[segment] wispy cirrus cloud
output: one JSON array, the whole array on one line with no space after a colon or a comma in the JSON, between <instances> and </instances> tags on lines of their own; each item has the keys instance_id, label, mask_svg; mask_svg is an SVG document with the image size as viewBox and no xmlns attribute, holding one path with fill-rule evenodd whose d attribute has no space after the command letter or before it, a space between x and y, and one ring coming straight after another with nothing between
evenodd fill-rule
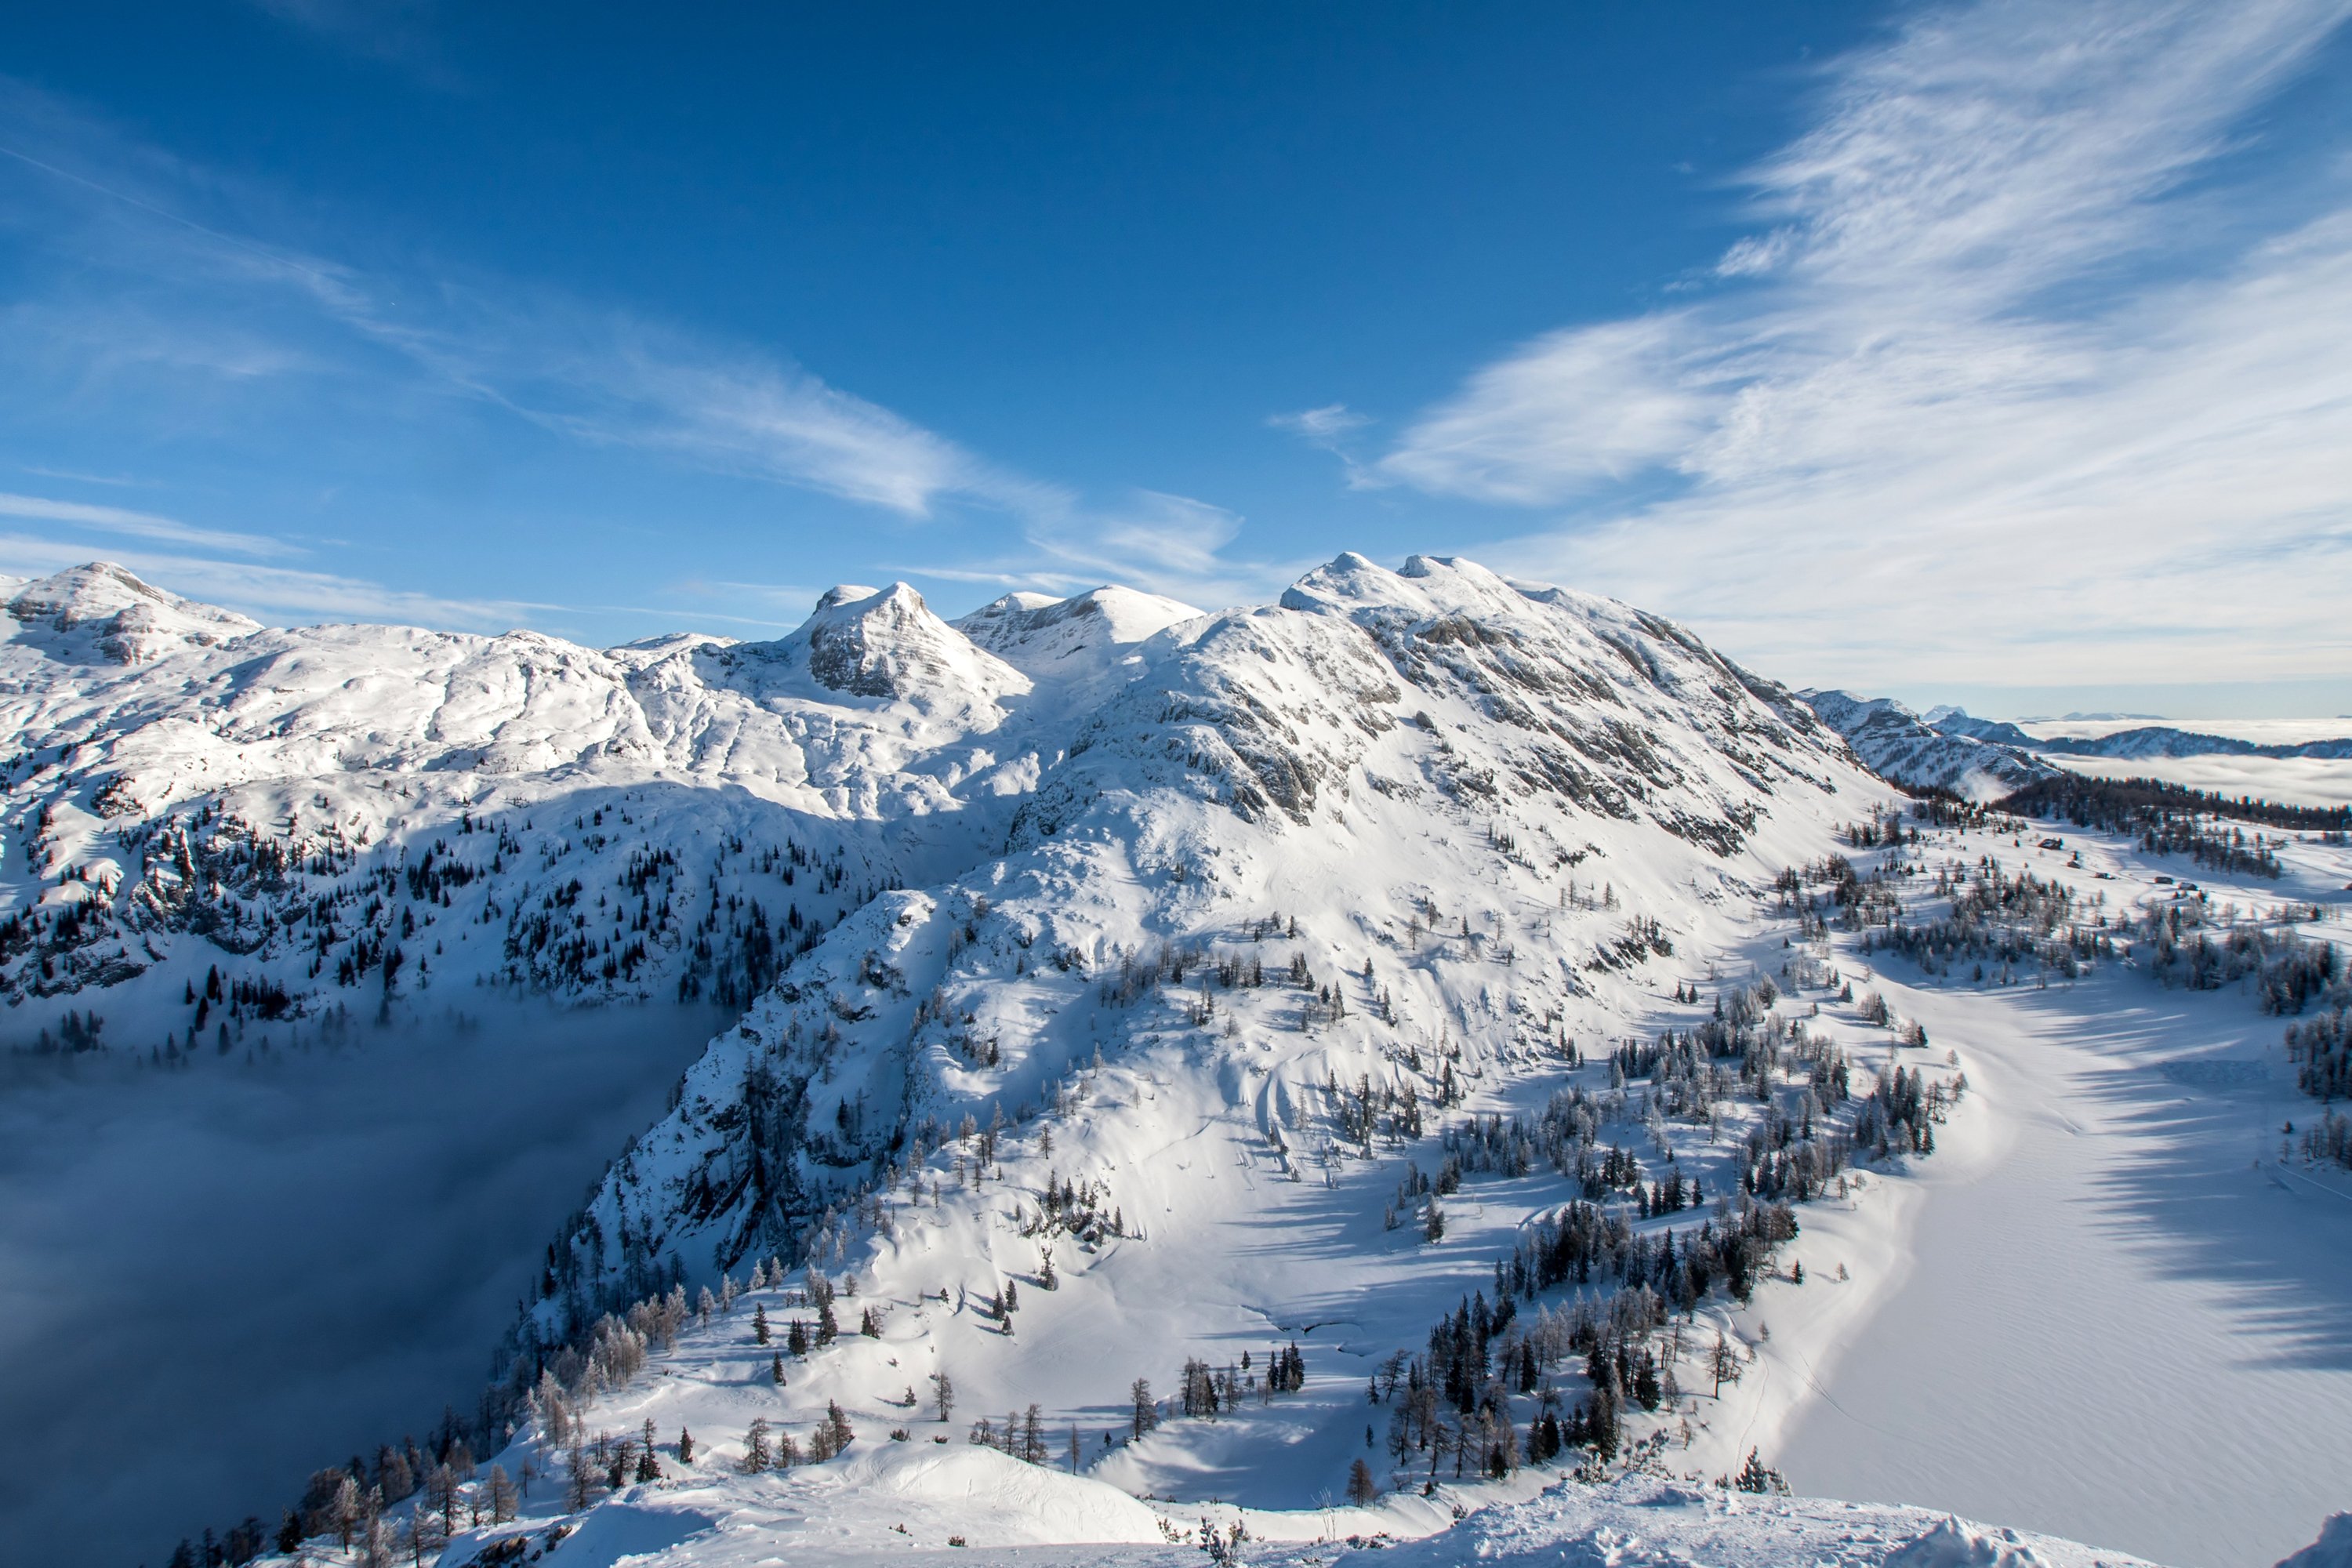
<instances>
[{"instance_id":1,"label":"wispy cirrus cloud","mask_svg":"<svg viewBox=\"0 0 2352 1568\"><path fill-rule=\"evenodd\" d=\"M2339 588L2352 564L2352 203L2340 146L2288 189L2274 178L2256 191L2233 175L2249 122L2343 26L2343 0L2266 0L2239 6L1992 3L1917 13L1886 39L1829 68L1812 127L1748 174L1758 230L1726 251L1711 281L1664 311L1562 328L1477 371L1367 465L1380 478L1436 495L1560 513L1500 552L1516 570L1580 581L1692 616L1735 648L1792 674L1862 681L2249 679L2352 670Z\"/></svg>"},{"instance_id":2,"label":"wispy cirrus cloud","mask_svg":"<svg viewBox=\"0 0 2352 1568\"><path fill-rule=\"evenodd\" d=\"M1139 489L1107 508L1084 507L1068 498L1040 508L1026 519L1020 552L945 565L935 563L900 566L908 575L1066 595L1111 582L1209 608L1268 600L1316 563L1309 556L1279 561L1234 552L1245 531L1245 519L1236 512L1192 498Z\"/></svg>"},{"instance_id":3,"label":"wispy cirrus cloud","mask_svg":"<svg viewBox=\"0 0 2352 1568\"><path fill-rule=\"evenodd\" d=\"M166 542L189 548L211 549L263 557L293 553L289 545L266 536L201 528L159 514L105 505L98 505L0 492L0 516L67 524L74 528Z\"/></svg>"},{"instance_id":4,"label":"wispy cirrus cloud","mask_svg":"<svg viewBox=\"0 0 2352 1568\"><path fill-rule=\"evenodd\" d=\"M1276 567L1233 558L1240 519L1208 504L1139 490L1106 506L989 459L943 433L830 383L786 355L536 288L414 261L365 266L272 235L302 227L278 216L276 197L135 142L23 85L0 81L0 160L16 167L22 201L0 215L23 238L67 256L72 283L0 312L0 350L49 363L68 384L162 384L167 419L205 418L215 388L359 386L392 423L447 402L493 410L588 448L644 454L663 465L816 492L912 522L990 521L978 545L928 534L926 576L1066 591L1109 579L1220 602L1272 587ZM209 577L257 614L434 613L447 624L479 627L486 618L461 602L365 591L345 579L216 573ZM287 17L331 34L364 20L361 7L297 5ZM1335 437L1359 417L1329 408L1302 417ZM734 618L697 607L705 617L772 625L759 613ZM108 275L101 288L78 281L94 271Z\"/></svg>"},{"instance_id":5,"label":"wispy cirrus cloud","mask_svg":"<svg viewBox=\"0 0 2352 1568\"><path fill-rule=\"evenodd\" d=\"M394 589L374 582L337 574L179 552L137 550L103 552L104 558L173 592L205 602L235 606L270 625L350 621L431 626L494 633L527 625L551 613L569 613L570 606L517 599L450 597ZM0 563L12 574L36 576L89 563L93 554L47 536L0 534Z\"/></svg>"},{"instance_id":6,"label":"wispy cirrus cloud","mask_svg":"<svg viewBox=\"0 0 2352 1568\"><path fill-rule=\"evenodd\" d=\"M632 312L415 260L363 267L270 237L243 220L274 206L274 197L132 142L34 89L0 79L0 157L17 173L11 227L39 245L113 275L103 289L81 283L17 304L0 327L93 376L152 367L236 379L333 377L349 373L352 347L385 352L408 367L414 395L475 398L582 442L639 448L709 470L793 485L919 520L954 501L1014 510L1036 505L1040 487L993 467L952 440L769 351L719 343Z\"/></svg>"},{"instance_id":7,"label":"wispy cirrus cloud","mask_svg":"<svg viewBox=\"0 0 2352 1568\"><path fill-rule=\"evenodd\" d=\"M538 357L539 345L500 344L497 360L478 353L462 369L467 378L494 385L527 416L585 440L656 449L719 470L811 489L917 519L931 517L943 500L965 500L1016 511L1034 504L1044 489L999 470L952 440L774 357L728 352L638 322L604 321L561 331L578 347L548 359Z\"/></svg>"},{"instance_id":8,"label":"wispy cirrus cloud","mask_svg":"<svg viewBox=\"0 0 2352 1568\"><path fill-rule=\"evenodd\" d=\"M1422 416L1372 473L1425 489L1512 504L1534 504L1571 496L1600 481L1622 479L1690 447L1713 420L1725 373L1685 315L1660 315L1557 331L1475 374L1454 397Z\"/></svg>"}]
</instances>

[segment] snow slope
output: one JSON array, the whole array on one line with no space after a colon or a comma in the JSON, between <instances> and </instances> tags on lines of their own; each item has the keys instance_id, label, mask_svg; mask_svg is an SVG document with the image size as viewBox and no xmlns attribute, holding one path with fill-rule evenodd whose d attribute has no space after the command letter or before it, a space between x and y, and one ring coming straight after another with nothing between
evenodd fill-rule
<instances>
[{"instance_id":1,"label":"snow slope","mask_svg":"<svg viewBox=\"0 0 2352 1568\"><path fill-rule=\"evenodd\" d=\"M1173 1568L1204 1562L1200 1515L1139 1504L1106 1486L1036 1471L982 1450L936 1458L919 1447L758 1484L733 1479L646 1489L597 1510L549 1557L566 1567L737 1568L774 1561L782 1541L823 1552L822 1561L847 1563L909 1559L1066 1568L1109 1564ZM1426 1510L1393 1505L1260 1517L1229 1558L1273 1568L1349 1562L1409 1568L1474 1562L1512 1568L1560 1564L1720 1564L1724 1568L1811 1568L1817 1563L1895 1568L2133 1568L2139 1560L2048 1537L1979 1526L1918 1509L1746 1496L1638 1475L1597 1487L1565 1481L1526 1501L1488 1507L1441 1530ZM487 1542L465 1540L452 1550L452 1562L475 1561ZM492 1536L547 1540L544 1527Z\"/></svg>"}]
</instances>

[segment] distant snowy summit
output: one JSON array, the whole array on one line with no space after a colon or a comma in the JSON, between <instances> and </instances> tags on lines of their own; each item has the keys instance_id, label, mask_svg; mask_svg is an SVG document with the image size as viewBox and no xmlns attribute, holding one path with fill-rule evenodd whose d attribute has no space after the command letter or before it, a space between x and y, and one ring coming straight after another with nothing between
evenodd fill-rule
<instances>
[{"instance_id":1,"label":"distant snowy summit","mask_svg":"<svg viewBox=\"0 0 2352 1568\"><path fill-rule=\"evenodd\" d=\"M136 664L186 648L214 647L260 629L260 624L242 615L188 600L145 584L123 567L107 563L96 563L25 584L5 601L6 614L22 626L55 634L51 646L62 652L78 647L97 658L121 665Z\"/></svg>"},{"instance_id":2,"label":"distant snowy summit","mask_svg":"<svg viewBox=\"0 0 2352 1568\"><path fill-rule=\"evenodd\" d=\"M1957 709L1937 710L1945 717L1932 722L1894 698L1861 699L1842 690L1811 689L1798 694L1822 721L1845 738L1864 764L1884 778L1912 787L1944 789L1979 802L1998 799L2062 773L2063 770L2040 759L2029 746L2002 736L1975 733L1973 721Z\"/></svg>"},{"instance_id":3,"label":"distant snowy summit","mask_svg":"<svg viewBox=\"0 0 2352 1568\"><path fill-rule=\"evenodd\" d=\"M1958 706L1938 705L1922 716L1894 699L1860 699L1842 690L1813 689L1801 694L1822 718L1846 737L1865 763L1883 776L1908 785L1944 788L1979 799L1997 798L2063 772L2050 758L2169 759L2205 756L2352 759L2352 738L2339 737L2269 743L2168 726L2144 725L2095 735L2035 735L2013 722L1974 718ZM2063 722L2097 723L2146 716L2072 713Z\"/></svg>"}]
</instances>

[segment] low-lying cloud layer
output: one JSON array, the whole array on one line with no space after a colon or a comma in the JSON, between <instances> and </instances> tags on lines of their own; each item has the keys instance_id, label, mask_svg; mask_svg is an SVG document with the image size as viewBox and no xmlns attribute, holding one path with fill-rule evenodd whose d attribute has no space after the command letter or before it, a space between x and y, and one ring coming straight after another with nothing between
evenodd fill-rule
<instances>
[{"instance_id":1,"label":"low-lying cloud layer","mask_svg":"<svg viewBox=\"0 0 2352 1568\"><path fill-rule=\"evenodd\" d=\"M13 1561L161 1563L178 1537L251 1511L272 1527L310 1471L437 1422L446 1401L467 1410L545 1242L614 1154L658 1114L667 1089L716 1025L705 1009L646 1008L573 1014L467 997L472 1026L453 1026L447 1013L399 1029L355 1026L334 1045L306 1026L310 1047L247 1067L242 1048L187 1068L126 1076L115 1062L84 1063L79 1078L16 1068L0 1096L0 1355L12 1370L0 1394L0 1531Z\"/></svg>"}]
</instances>

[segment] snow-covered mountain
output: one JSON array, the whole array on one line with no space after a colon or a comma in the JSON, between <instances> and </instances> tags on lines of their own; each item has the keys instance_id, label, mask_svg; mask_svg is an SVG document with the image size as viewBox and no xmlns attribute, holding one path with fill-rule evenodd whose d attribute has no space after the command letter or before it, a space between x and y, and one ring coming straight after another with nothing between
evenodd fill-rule
<instances>
[{"instance_id":1,"label":"snow-covered mountain","mask_svg":"<svg viewBox=\"0 0 2352 1568\"><path fill-rule=\"evenodd\" d=\"M2339 760L2352 757L2352 738L2330 737L2315 740L2265 742L2164 725L2146 725L2094 735L2035 735L2011 722L1975 718L1956 706L1933 709L1924 722L1939 734L1969 738L2014 752L2116 759L2171 759L2210 756ZM1843 693L1823 696L1843 700Z\"/></svg>"},{"instance_id":2,"label":"snow-covered mountain","mask_svg":"<svg viewBox=\"0 0 2352 1568\"><path fill-rule=\"evenodd\" d=\"M2032 741L2036 749L2049 753L2123 759L2227 756L2280 759L2301 758L2341 760L2352 757L2352 738L2339 737L2304 742L2265 743L2169 726L2145 726L2094 737L2053 736Z\"/></svg>"},{"instance_id":3,"label":"snow-covered mountain","mask_svg":"<svg viewBox=\"0 0 2352 1568\"><path fill-rule=\"evenodd\" d=\"M233 1025L483 977L583 998L694 993L749 1000L794 952L887 886L937 886L1082 811L1105 790L1184 780L1245 823L1277 813L1304 826L1340 791L1435 786L1360 772L1374 740L1410 722L1455 792L1478 799L1555 790L1601 821L1647 821L1697 842L1733 846L1778 780L1832 777L1838 749L1784 694L1741 678L1664 622L1548 591L1528 595L1474 567L1420 561L1398 575L1350 559L1303 583L1280 607L1211 618L1170 601L1111 587L1060 602L1013 597L949 626L909 588L832 590L801 629L770 643L677 636L599 651L529 632L488 637L358 625L270 630L93 564L19 589L0 647L0 712L11 739L0 976L10 1031L31 1036L66 1010L100 1009L117 1043L188 1048L187 987L225 964L262 1000L231 999ZM1406 690L1416 680L1478 722L1459 744ZM1680 718L1695 697L1704 728Z\"/></svg>"},{"instance_id":4,"label":"snow-covered mountain","mask_svg":"<svg viewBox=\"0 0 2352 1568\"><path fill-rule=\"evenodd\" d=\"M1933 724L1894 698L1861 699L1837 689L1810 689L1799 694L1816 714L1852 744L1857 756L1878 775L1910 786L1945 789L1978 802L1998 799L2063 772L1999 732L1977 733L1981 722L1952 709Z\"/></svg>"},{"instance_id":5,"label":"snow-covered mountain","mask_svg":"<svg viewBox=\"0 0 2352 1568\"><path fill-rule=\"evenodd\" d=\"M1840 1246L1962 1092L1954 1065L1832 965L1792 894L1846 877L1840 845L1877 840L1894 794L1863 767L1908 712L1790 693L1638 609L1423 556L1395 571L1345 554L1265 605L1215 614L1113 586L1062 600L1013 595L950 625L907 586L835 588L792 635L759 644L684 635L596 651L528 632L487 638L372 626L268 630L94 565L21 588L0 654L8 840L0 866L0 1015L14 1043L144 1056L282 1049L331 1017L513 985L579 1003L695 995L740 1010L554 1239L469 1442L541 1486L509 1522L468 1453L461 1561L508 1561L572 1534L565 1557L731 1563L793 1530L851 1556L948 1542L1173 1542L1192 1514L1264 1536L1338 1534L1329 1500L1362 1479L1391 1500L1348 1528L1424 1536L1476 1505L1494 1541L1538 1555L1643 1528L1760 1563L1804 1561L1840 1527L1885 1557L1932 1534L1927 1517L1778 1502L1774 1524L1738 1524L1739 1493L1534 1498L1558 1469L1520 1469L1539 1433L1598 1443L1653 1479L1736 1474L1794 1407L1793 1381L1753 1376L1768 1304L1790 1352L1822 1351L1871 1300L1789 1254L1798 1230ZM427 1521L431 1468L457 1455L454 1428L425 1456L380 1455L354 1504L370 1530ZM1999 795L2005 751L1926 731L1964 758L1934 781ZM759 1443L856 1444L853 1464L761 1474ZM313 1541L338 1531L336 1469L287 1526ZM2021 1542L1973 1534L1951 1560L2001 1562Z\"/></svg>"},{"instance_id":6,"label":"snow-covered mountain","mask_svg":"<svg viewBox=\"0 0 2352 1568\"><path fill-rule=\"evenodd\" d=\"M1077 721L996 842L958 877L881 893L830 931L690 1073L679 1108L617 1167L549 1279L551 1307L575 1320L610 1289L641 1294L666 1258L845 1258L856 1208L949 1135L966 1120L1028 1123L1111 1058L1210 1120L1241 1117L1291 1167L1300 1137L1324 1142L1331 1082L1372 1078L1434 1099L1444 1082L1558 1048L1570 1009L1612 977L1671 952L1691 902L1766 881L1870 787L1838 744L1775 689L1738 671L1673 626L1601 600L1517 586L1468 563L1413 560L1400 574L1348 556L1300 581L1276 606L1189 619L1138 646L1133 675ZM1158 1139L1169 1112L1092 1117L1087 1142Z\"/></svg>"},{"instance_id":7,"label":"snow-covered mountain","mask_svg":"<svg viewBox=\"0 0 2352 1568\"><path fill-rule=\"evenodd\" d=\"M92 565L27 585L13 596L0 652L0 715L16 749L0 765L10 788L0 968L10 1032L29 1036L66 1009L100 1008L118 1042L161 1047L166 1026L189 1045L181 994L225 967L257 996L229 999L229 1023L300 1017L368 992L371 1006L435 984L505 980L576 998L699 994L749 998L799 943L894 879L929 880L961 868L1001 835L1079 718L1066 678L1039 682L934 616L911 589L835 589L792 636L762 644L677 636L599 652L529 632L486 637L358 625L277 631L152 589L119 568ZM1157 625L1131 616L1096 617L1057 654L1090 647L1100 661Z\"/></svg>"}]
</instances>

